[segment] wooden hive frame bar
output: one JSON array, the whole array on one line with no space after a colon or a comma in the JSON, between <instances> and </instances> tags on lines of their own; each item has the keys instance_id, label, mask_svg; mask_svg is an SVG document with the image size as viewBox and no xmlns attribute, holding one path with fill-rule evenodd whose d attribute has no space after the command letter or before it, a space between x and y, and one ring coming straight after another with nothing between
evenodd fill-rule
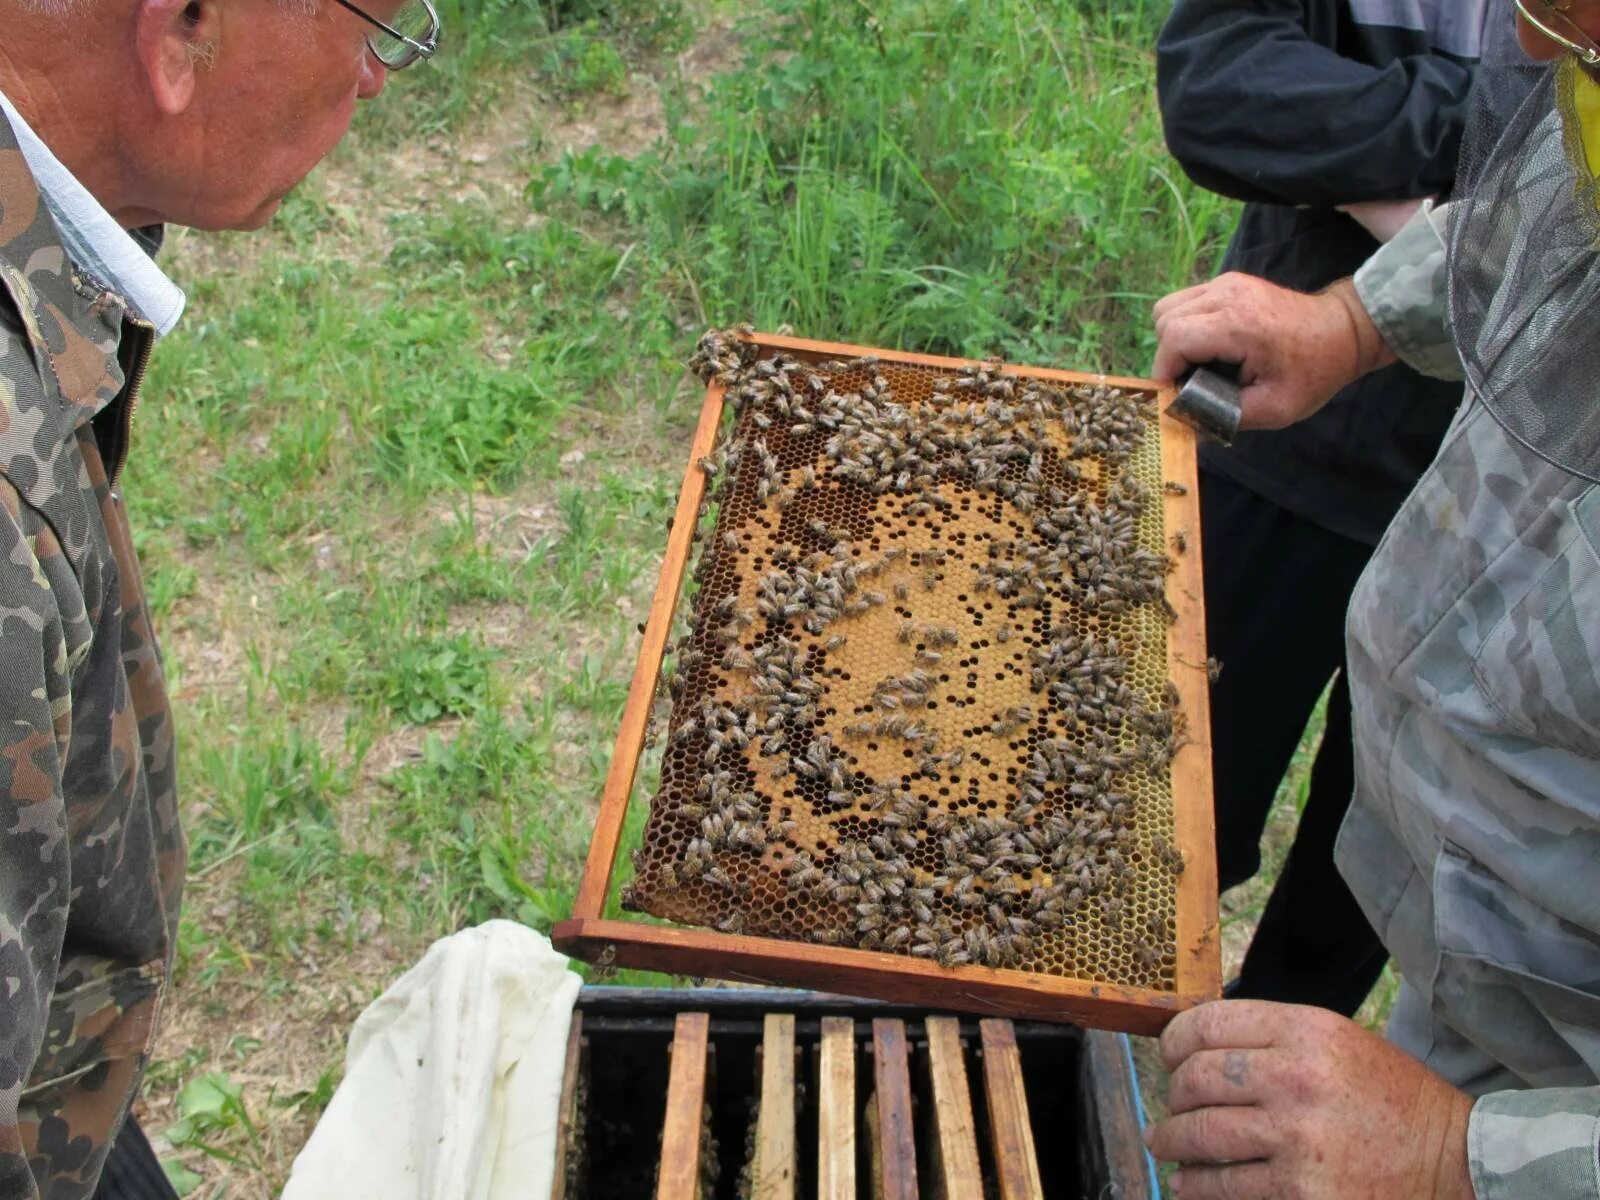
<instances>
[{"instance_id":1,"label":"wooden hive frame bar","mask_svg":"<svg viewBox=\"0 0 1600 1200\"><path fill-rule=\"evenodd\" d=\"M1160 409L1162 478L1182 486L1162 492L1166 529L1183 531L1188 543L1167 580L1167 597L1177 616L1167 639L1169 673L1190 738L1171 762L1176 844L1188 865L1177 882L1176 987L1165 991L972 965L947 967L908 956L604 917L670 632L691 559L696 526L708 479L697 465L716 445L723 416L724 388L709 386L695 432L662 567L599 807L589 854L571 918L557 924L552 935L558 948L583 959L667 973L814 988L948 1010L1062 1021L1145 1034L1158 1032L1175 1013L1220 995L1220 957L1209 750L1208 695L1194 433L1164 414L1173 392L1149 380L1005 366L1007 373L1068 385L1108 386L1153 394ZM951 371L978 364L969 361L760 334L749 339L765 349L824 359L848 360L871 353L884 361Z\"/></svg>"},{"instance_id":2,"label":"wooden hive frame bar","mask_svg":"<svg viewBox=\"0 0 1600 1200\"><path fill-rule=\"evenodd\" d=\"M873 1195L882 1200L918 1200L915 1130L906 1025L899 1019L876 1019L872 1022L876 1135L872 1141L874 1164Z\"/></svg>"},{"instance_id":3,"label":"wooden hive frame bar","mask_svg":"<svg viewBox=\"0 0 1600 1200\"><path fill-rule=\"evenodd\" d=\"M980 1023L986 1096L988 1105L991 1143L1002 1200L1044 1200L1026 1095L1020 1054L1011 1022L989 1019Z\"/></svg>"},{"instance_id":4,"label":"wooden hive frame bar","mask_svg":"<svg viewBox=\"0 0 1600 1200\"><path fill-rule=\"evenodd\" d=\"M821 1022L818 1056L818 1200L856 1200L856 1099L854 1022L846 1017L824 1017Z\"/></svg>"},{"instance_id":5,"label":"wooden hive frame bar","mask_svg":"<svg viewBox=\"0 0 1600 1200\"><path fill-rule=\"evenodd\" d=\"M796 1200L795 1021L794 1015L770 1013L764 1017L763 1040L760 1055L760 1089L753 1164L749 1194L752 1200Z\"/></svg>"},{"instance_id":6,"label":"wooden hive frame bar","mask_svg":"<svg viewBox=\"0 0 1600 1200\"><path fill-rule=\"evenodd\" d=\"M704 1148L704 1114L709 1092L709 1016L704 1013L680 1013L677 1018L671 1050L671 1065L656 1200L700 1200L702 1193L702 1155Z\"/></svg>"},{"instance_id":7,"label":"wooden hive frame bar","mask_svg":"<svg viewBox=\"0 0 1600 1200\"><path fill-rule=\"evenodd\" d=\"M930 1079L934 1102L935 1137L932 1146L936 1190L933 1200L959 1200L967 1196L982 1196L983 1190L977 1144L976 1127L964 1057L959 1021L952 1017L928 1017L925 1021Z\"/></svg>"},{"instance_id":8,"label":"wooden hive frame bar","mask_svg":"<svg viewBox=\"0 0 1600 1200\"><path fill-rule=\"evenodd\" d=\"M573 1012L571 1020L562 1076L563 1084L558 1104L558 1123L551 1200L576 1200L576 1192L569 1196L569 1185L576 1183L569 1176L581 1177L584 1163L571 1161L575 1147L580 1144L580 1127L583 1117L580 1106L580 1096L586 1064L582 1012Z\"/></svg>"}]
</instances>

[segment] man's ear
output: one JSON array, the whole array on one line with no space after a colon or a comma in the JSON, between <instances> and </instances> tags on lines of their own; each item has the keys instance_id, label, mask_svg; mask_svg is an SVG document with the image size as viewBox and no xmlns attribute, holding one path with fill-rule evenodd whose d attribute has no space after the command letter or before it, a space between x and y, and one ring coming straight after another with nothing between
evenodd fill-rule
<instances>
[{"instance_id":1,"label":"man's ear","mask_svg":"<svg viewBox=\"0 0 1600 1200\"><path fill-rule=\"evenodd\" d=\"M135 21L136 53L148 86L159 110L166 115L178 115L188 108L194 96L197 72L213 59L218 35L218 6L215 0L138 0Z\"/></svg>"}]
</instances>

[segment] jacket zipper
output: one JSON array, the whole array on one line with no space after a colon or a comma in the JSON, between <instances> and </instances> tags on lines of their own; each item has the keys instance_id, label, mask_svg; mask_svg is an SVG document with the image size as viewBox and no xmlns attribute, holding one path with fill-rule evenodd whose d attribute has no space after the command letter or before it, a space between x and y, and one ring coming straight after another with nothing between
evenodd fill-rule
<instances>
[{"instance_id":1,"label":"jacket zipper","mask_svg":"<svg viewBox=\"0 0 1600 1200\"><path fill-rule=\"evenodd\" d=\"M142 386L155 341L153 326L140 322L129 321L130 327L140 339L126 382L116 459L108 478L110 490L116 494L119 481L130 451L133 424Z\"/></svg>"}]
</instances>

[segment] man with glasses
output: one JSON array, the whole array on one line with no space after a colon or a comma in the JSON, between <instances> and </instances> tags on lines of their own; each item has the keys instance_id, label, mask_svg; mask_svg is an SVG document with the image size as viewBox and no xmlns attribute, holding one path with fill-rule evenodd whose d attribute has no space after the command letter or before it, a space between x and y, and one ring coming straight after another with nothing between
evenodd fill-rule
<instances>
[{"instance_id":1,"label":"man with glasses","mask_svg":"<svg viewBox=\"0 0 1600 1200\"><path fill-rule=\"evenodd\" d=\"M1431 376L1465 382L1465 400L1438 453L1387 531L1351 600L1347 644L1356 753L1356 790L1338 842L1338 865L1404 977L1385 1041L1321 1009L1229 1000L1178 1016L1161 1041L1172 1079L1169 1116L1148 1135L1157 1156L1183 1164L1173 1188L1179 1197L1476 1197L1480 1200L1596 1200L1600 1192L1600 482L1600 0L1517 0L1520 41L1535 59L1554 61L1501 134L1468 142L1474 182L1445 207L1426 207L1353 276L1311 295L1234 274L1168 297L1157 306L1158 374L1171 378L1198 361L1239 362L1247 424L1281 429L1315 412L1352 379L1400 359Z\"/></svg>"},{"instance_id":2,"label":"man with glasses","mask_svg":"<svg viewBox=\"0 0 1600 1200\"><path fill-rule=\"evenodd\" d=\"M146 254L167 221L209 229L258 227L345 132L357 101L378 96L388 72L435 53L440 23L427 0L9 0L0 41L0 1199L84 1200L100 1196L171 1196L147 1146L126 1118L153 1043L175 941L186 854L175 791L172 721L121 492L122 467L139 440L134 415L149 353L180 316L185 299ZM124 1127L126 1149L106 1171L108 1151Z\"/></svg>"}]
</instances>

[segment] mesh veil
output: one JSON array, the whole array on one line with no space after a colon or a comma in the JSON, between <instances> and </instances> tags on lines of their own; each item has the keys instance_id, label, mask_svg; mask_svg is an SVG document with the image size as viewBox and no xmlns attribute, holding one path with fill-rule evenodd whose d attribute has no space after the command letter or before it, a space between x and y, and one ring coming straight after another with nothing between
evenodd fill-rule
<instances>
[{"instance_id":1,"label":"mesh veil","mask_svg":"<svg viewBox=\"0 0 1600 1200\"><path fill-rule=\"evenodd\" d=\"M1470 387L1511 435L1555 466L1600 482L1600 216L1592 181L1569 152L1571 96L1576 79L1576 61L1536 68L1509 52L1494 56L1491 47L1479 72L1475 103L1462 148L1461 186L1449 213L1449 298L1452 329Z\"/></svg>"}]
</instances>

